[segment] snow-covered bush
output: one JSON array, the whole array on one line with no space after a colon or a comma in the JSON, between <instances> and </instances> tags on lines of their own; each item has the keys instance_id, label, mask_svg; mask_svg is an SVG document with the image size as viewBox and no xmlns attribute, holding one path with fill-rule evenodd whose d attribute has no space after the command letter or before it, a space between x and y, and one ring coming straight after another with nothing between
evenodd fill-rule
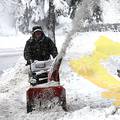
<instances>
[{"instance_id":1,"label":"snow-covered bush","mask_svg":"<svg viewBox=\"0 0 120 120\"><path fill-rule=\"evenodd\" d=\"M100 0L83 0L79 5L77 10L75 16L73 23L73 26L74 28L79 30L80 28L90 24L94 24L98 22L98 24L101 20L102 22L102 20L101 16L102 12L100 8Z\"/></svg>"},{"instance_id":2,"label":"snow-covered bush","mask_svg":"<svg viewBox=\"0 0 120 120\"><path fill-rule=\"evenodd\" d=\"M0 3L0 35L10 35L16 32L12 29L15 27L15 21L14 17L15 15L15 11L17 7L17 3L16 5L17 2L14 0L10 1L8 0L1 0Z\"/></svg>"},{"instance_id":3,"label":"snow-covered bush","mask_svg":"<svg viewBox=\"0 0 120 120\"><path fill-rule=\"evenodd\" d=\"M101 0L101 5L103 13L103 19L104 23L120 23L120 0Z\"/></svg>"},{"instance_id":4,"label":"snow-covered bush","mask_svg":"<svg viewBox=\"0 0 120 120\"><path fill-rule=\"evenodd\" d=\"M19 3L19 6L16 12L17 17L16 22L16 28L17 28L21 31L25 33L30 31L33 26L35 25L39 25L43 26L45 24L46 20L48 14L47 13L49 7L48 4L48 0L35 0L27 1L28 0L24 1L24 4L22 1L20 5Z\"/></svg>"},{"instance_id":5,"label":"snow-covered bush","mask_svg":"<svg viewBox=\"0 0 120 120\"><path fill-rule=\"evenodd\" d=\"M49 4L49 0L32 0L30 1L24 0L24 3L22 0L19 4L19 6L16 11L16 28L21 31L25 33L30 31L33 26L36 25L40 25L44 28L42 29L46 29L47 24L48 20L48 16ZM65 18L68 14L69 7L66 1L62 0L54 0L55 11L56 19L56 21L59 16L64 16ZM59 23L59 21L56 22Z\"/></svg>"},{"instance_id":6,"label":"snow-covered bush","mask_svg":"<svg viewBox=\"0 0 120 120\"><path fill-rule=\"evenodd\" d=\"M64 16L68 16L68 13L69 7L67 3L68 2L66 2L63 0L54 0L54 4L55 8L56 17L59 16L63 15Z\"/></svg>"}]
</instances>

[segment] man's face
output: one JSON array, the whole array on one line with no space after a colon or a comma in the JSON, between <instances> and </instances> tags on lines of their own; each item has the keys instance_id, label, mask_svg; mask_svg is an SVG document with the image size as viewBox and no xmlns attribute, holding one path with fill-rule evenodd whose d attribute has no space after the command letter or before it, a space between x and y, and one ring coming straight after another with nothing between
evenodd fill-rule
<instances>
[{"instance_id":1,"label":"man's face","mask_svg":"<svg viewBox=\"0 0 120 120\"><path fill-rule=\"evenodd\" d=\"M36 31L34 34L36 39L38 40L42 38L43 33L40 31Z\"/></svg>"}]
</instances>

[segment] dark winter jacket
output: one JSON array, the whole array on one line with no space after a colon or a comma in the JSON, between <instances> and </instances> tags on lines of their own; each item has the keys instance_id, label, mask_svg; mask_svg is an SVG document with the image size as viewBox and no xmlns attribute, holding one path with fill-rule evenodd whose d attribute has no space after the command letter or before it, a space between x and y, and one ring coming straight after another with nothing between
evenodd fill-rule
<instances>
[{"instance_id":1,"label":"dark winter jacket","mask_svg":"<svg viewBox=\"0 0 120 120\"><path fill-rule=\"evenodd\" d=\"M30 64L30 60L34 61L35 60L43 61L46 60L50 59L50 55L52 55L53 59L54 58L57 56L58 52L56 47L52 40L48 37L47 37L44 35L42 39L43 40L38 40L36 41L33 36L27 41L24 49L24 57L27 61L27 64Z\"/></svg>"}]
</instances>

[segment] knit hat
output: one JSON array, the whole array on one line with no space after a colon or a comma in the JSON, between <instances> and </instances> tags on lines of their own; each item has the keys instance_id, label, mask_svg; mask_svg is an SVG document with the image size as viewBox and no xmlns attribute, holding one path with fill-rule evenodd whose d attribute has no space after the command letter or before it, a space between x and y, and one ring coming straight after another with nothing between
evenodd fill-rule
<instances>
[{"instance_id":1,"label":"knit hat","mask_svg":"<svg viewBox=\"0 0 120 120\"><path fill-rule=\"evenodd\" d=\"M40 26L34 26L32 29L32 33L36 32L37 31L42 31L43 33L42 27Z\"/></svg>"}]
</instances>

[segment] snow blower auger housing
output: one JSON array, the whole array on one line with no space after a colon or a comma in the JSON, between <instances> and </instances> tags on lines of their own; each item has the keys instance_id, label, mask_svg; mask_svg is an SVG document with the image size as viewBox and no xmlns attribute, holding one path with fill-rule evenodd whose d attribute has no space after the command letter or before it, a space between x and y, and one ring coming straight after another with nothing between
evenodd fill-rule
<instances>
[{"instance_id":1,"label":"snow blower auger housing","mask_svg":"<svg viewBox=\"0 0 120 120\"><path fill-rule=\"evenodd\" d=\"M57 105L62 106L64 110L66 107L66 100L65 95L66 97L65 93L65 89L61 86L51 86L51 87L35 88L36 87L30 88L27 92L27 112L31 112L35 110L40 111L48 109L52 109L53 108Z\"/></svg>"},{"instance_id":2,"label":"snow blower auger housing","mask_svg":"<svg viewBox=\"0 0 120 120\"><path fill-rule=\"evenodd\" d=\"M34 111L41 111L54 108L57 104L57 106L62 106L63 109L66 110L66 92L63 86L61 86L59 80L60 82L59 77L59 68L60 64L58 64L56 68L58 69L53 69L49 72L46 73L50 74L46 77L48 77L48 79L47 83L41 84L32 86L28 89L26 94L27 98L27 113ZM39 66L43 66L41 65L36 65ZM45 64L44 62L44 66L45 68ZM37 71L38 73L38 70Z\"/></svg>"}]
</instances>

